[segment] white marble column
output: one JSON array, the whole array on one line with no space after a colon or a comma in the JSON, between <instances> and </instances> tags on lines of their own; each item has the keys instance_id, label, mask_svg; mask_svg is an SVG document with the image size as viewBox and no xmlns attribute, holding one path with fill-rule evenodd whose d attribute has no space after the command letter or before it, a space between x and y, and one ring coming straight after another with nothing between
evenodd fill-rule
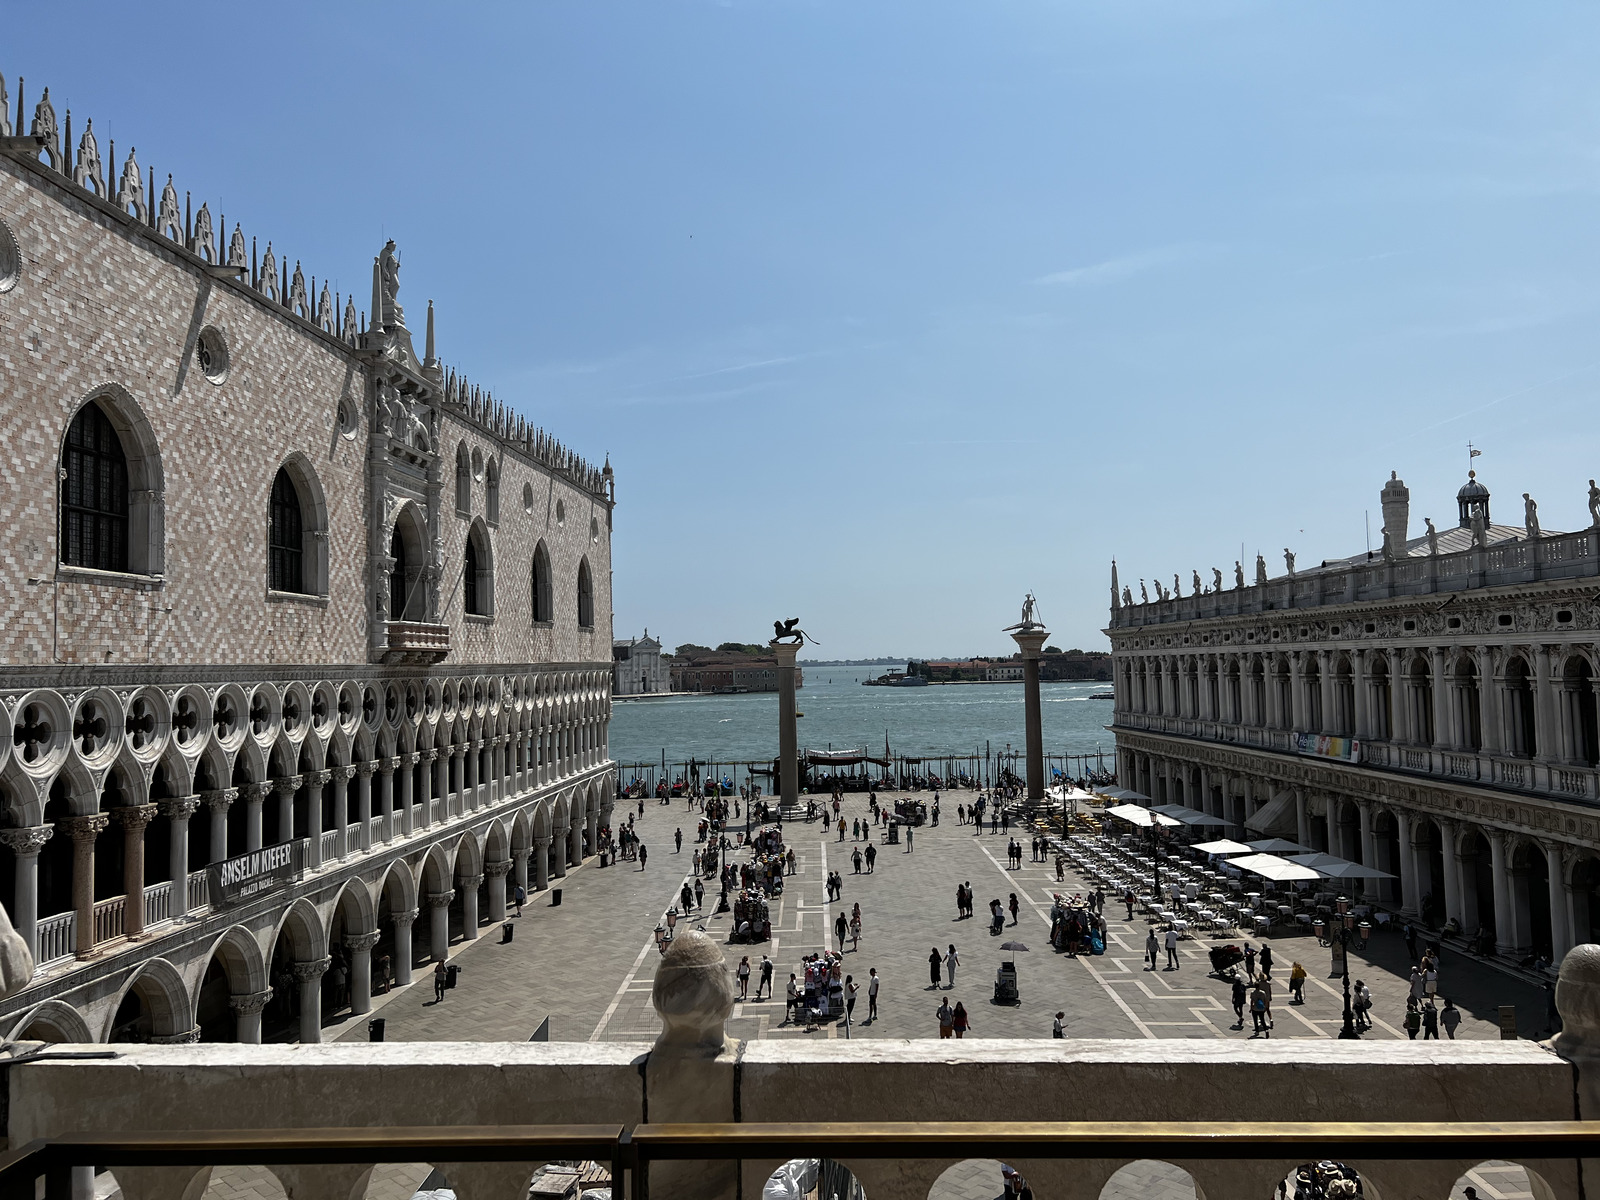
<instances>
[{"instance_id":1,"label":"white marble column","mask_svg":"<svg viewBox=\"0 0 1600 1200\"><path fill-rule=\"evenodd\" d=\"M325 957L319 960L293 963L293 974L298 982L300 1007L299 1040L302 1044L317 1044L321 1042L321 987L322 979L332 960Z\"/></svg>"},{"instance_id":2,"label":"white marble column","mask_svg":"<svg viewBox=\"0 0 1600 1200\"><path fill-rule=\"evenodd\" d=\"M281 778L272 785L279 798L278 805L278 844L292 842L294 838L294 796L304 782L304 775L296 774Z\"/></svg>"},{"instance_id":3,"label":"white marble column","mask_svg":"<svg viewBox=\"0 0 1600 1200\"><path fill-rule=\"evenodd\" d=\"M378 776L376 834L367 841L381 840L386 843L392 841L396 835L394 789L394 774L400 760L395 757L386 757L377 761Z\"/></svg>"},{"instance_id":4,"label":"white marble column","mask_svg":"<svg viewBox=\"0 0 1600 1200\"><path fill-rule=\"evenodd\" d=\"M418 913L418 909L410 909L391 913L394 936L394 958L395 982L398 987L412 983L413 938L413 926Z\"/></svg>"},{"instance_id":5,"label":"white marble column","mask_svg":"<svg viewBox=\"0 0 1600 1200\"><path fill-rule=\"evenodd\" d=\"M530 853L527 849L513 850L513 878L514 886L521 889L525 895L529 892L529 861Z\"/></svg>"},{"instance_id":6,"label":"white marble column","mask_svg":"<svg viewBox=\"0 0 1600 1200\"><path fill-rule=\"evenodd\" d=\"M370 851L372 843L372 778L378 763L369 761L356 764L357 780L357 816L359 828L359 844L362 852Z\"/></svg>"},{"instance_id":7,"label":"white marble column","mask_svg":"<svg viewBox=\"0 0 1600 1200\"><path fill-rule=\"evenodd\" d=\"M550 836L535 838L535 848L533 853L534 885L535 890L545 890L549 885L549 849L552 840Z\"/></svg>"},{"instance_id":8,"label":"white marble column","mask_svg":"<svg viewBox=\"0 0 1600 1200\"><path fill-rule=\"evenodd\" d=\"M1419 912L1419 899L1417 895L1417 877L1414 847L1412 843L1412 820L1409 813L1396 809L1393 814L1396 822L1399 863L1399 873L1401 877L1401 911L1403 915L1416 917Z\"/></svg>"},{"instance_id":9,"label":"white marble column","mask_svg":"<svg viewBox=\"0 0 1600 1200\"><path fill-rule=\"evenodd\" d=\"M124 935L132 941L144 938L145 914L144 894L145 878L145 832L150 822L157 814L157 806L153 804L119 807L116 814L123 829L123 868L125 893L124 910Z\"/></svg>"},{"instance_id":10,"label":"white marble column","mask_svg":"<svg viewBox=\"0 0 1600 1200\"><path fill-rule=\"evenodd\" d=\"M461 876L458 880L463 901L463 921L464 937L468 939L476 939L479 931L479 889L485 877L484 875Z\"/></svg>"},{"instance_id":11,"label":"white marble column","mask_svg":"<svg viewBox=\"0 0 1600 1200\"><path fill-rule=\"evenodd\" d=\"M246 828L246 851L252 851L262 848L263 840L263 804L272 787L272 783L261 781L248 784L241 790L247 807Z\"/></svg>"},{"instance_id":12,"label":"white marble column","mask_svg":"<svg viewBox=\"0 0 1600 1200\"><path fill-rule=\"evenodd\" d=\"M1357 800L1359 819L1359 833L1363 865L1377 868L1376 853L1371 802L1366 800ZM1378 893L1375 880L1368 878L1361 881L1362 895L1372 896Z\"/></svg>"},{"instance_id":13,"label":"white marble column","mask_svg":"<svg viewBox=\"0 0 1600 1200\"><path fill-rule=\"evenodd\" d=\"M1546 842L1543 846L1546 857L1548 879L1547 883L1553 963L1559 964L1572 945L1567 918L1567 908L1562 845L1557 842Z\"/></svg>"},{"instance_id":14,"label":"white marble column","mask_svg":"<svg viewBox=\"0 0 1600 1200\"><path fill-rule=\"evenodd\" d=\"M415 815L413 809L414 769L420 757L414 752L405 752L391 760L395 766L396 800L400 815L400 836L409 837L415 832Z\"/></svg>"},{"instance_id":15,"label":"white marble column","mask_svg":"<svg viewBox=\"0 0 1600 1200\"><path fill-rule=\"evenodd\" d=\"M95 840L108 827L110 819L104 812L67 818L57 824L64 826L74 843L73 872L73 887L75 918L74 952L78 959L85 960L95 956L94 885Z\"/></svg>"},{"instance_id":16,"label":"white marble column","mask_svg":"<svg viewBox=\"0 0 1600 1200\"><path fill-rule=\"evenodd\" d=\"M372 950L380 938L377 930L365 933L348 935L344 939L344 945L350 954L350 987L352 1015L360 1015L372 1010Z\"/></svg>"},{"instance_id":17,"label":"white marble column","mask_svg":"<svg viewBox=\"0 0 1600 1200\"><path fill-rule=\"evenodd\" d=\"M1455 706L1450 703L1451 695L1450 682L1446 673L1445 652L1442 647L1435 646L1429 649L1431 672L1431 693L1434 721L1434 734L1432 746L1436 750L1454 749L1459 743L1453 726Z\"/></svg>"},{"instance_id":18,"label":"white marble column","mask_svg":"<svg viewBox=\"0 0 1600 1200\"><path fill-rule=\"evenodd\" d=\"M320 859L321 836L320 819L325 788L336 772L337 768L316 770L306 773L304 779L308 795L307 825L308 849L317 866L321 866Z\"/></svg>"},{"instance_id":19,"label":"white marble column","mask_svg":"<svg viewBox=\"0 0 1600 1200\"><path fill-rule=\"evenodd\" d=\"M188 872L190 820L199 806L199 796L191 796L164 799L158 806L160 814L168 819L170 831L168 868L171 879L171 912L174 919L181 919L188 913L190 906L188 890Z\"/></svg>"},{"instance_id":20,"label":"white marble column","mask_svg":"<svg viewBox=\"0 0 1600 1200\"><path fill-rule=\"evenodd\" d=\"M1497 953L1506 954L1514 948L1515 933L1511 910L1508 866L1505 849L1505 834L1497 829L1485 829L1484 834L1490 845L1493 888L1494 918L1496 946Z\"/></svg>"},{"instance_id":21,"label":"white marble column","mask_svg":"<svg viewBox=\"0 0 1600 1200\"><path fill-rule=\"evenodd\" d=\"M34 963L39 963L38 925L38 857L43 847L55 833L54 826L43 825L30 827L0 829L0 842L11 850L15 858L15 888L11 913L13 925L27 946Z\"/></svg>"},{"instance_id":22,"label":"white marble column","mask_svg":"<svg viewBox=\"0 0 1600 1200\"><path fill-rule=\"evenodd\" d=\"M273 995L273 991L269 988L260 992L229 996L229 1004L235 1015L235 1041L244 1044L260 1044L262 1040L262 1011Z\"/></svg>"},{"instance_id":23,"label":"white marble column","mask_svg":"<svg viewBox=\"0 0 1600 1200\"><path fill-rule=\"evenodd\" d=\"M507 892L506 877L510 872L512 865L510 859L485 863L485 876L487 881L488 903L488 919L494 925L505 921L507 913Z\"/></svg>"},{"instance_id":24,"label":"white marble column","mask_svg":"<svg viewBox=\"0 0 1600 1200\"><path fill-rule=\"evenodd\" d=\"M1351 652L1352 666L1352 684L1353 728L1354 736L1358 739L1364 739L1371 736L1369 709L1370 700L1369 691L1370 687L1366 671L1366 651L1362 648L1357 648Z\"/></svg>"},{"instance_id":25,"label":"white marble column","mask_svg":"<svg viewBox=\"0 0 1600 1200\"><path fill-rule=\"evenodd\" d=\"M1444 903L1446 921L1454 919L1465 929L1465 923L1462 917L1461 894L1461 875L1457 853L1459 830L1457 823L1448 819L1440 818L1438 822L1441 834L1442 850Z\"/></svg>"},{"instance_id":26,"label":"white marble column","mask_svg":"<svg viewBox=\"0 0 1600 1200\"><path fill-rule=\"evenodd\" d=\"M1304 789L1297 788L1293 790L1297 827L1297 840L1301 846L1310 847L1310 829L1306 795Z\"/></svg>"},{"instance_id":27,"label":"white marble column","mask_svg":"<svg viewBox=\"0 0 1600 1200\"><path fill-rule=\"evenodd\" d=\"M336 857L343 858L346 854L345 830L349 811L348 798L350 783L355 777L357 767L347 764L332 768L332 822L332 830L336 833L335 843ZM328 821L319 818L316 839L320 846L321 836Z\"/></svg>"},{"instance_id":28,"label":"white marble column","mask_svg":"<svg viewBox=\"0 0 1600 1200\"><path fill-rule=\"evenodd\" d=\"M208 863L218 863L227 859L227 825L229 808L238 800L239 789L227 788L204 793L201 798L211 812Z\"/></svg>"},{"instance_id":29,"label":"white marble column","mask_svg":"<svg viewBox=\"0 0 1600 1200\"><path fill-rule=\"evenodd\" d=\"M420 793L417 799L419 803L421 828L425 830L431 827L434 819L433 805L435 766L438 756L436 748L417 752L417 757L423 769L420 773Z\"/></svg>"},{"instance_id":30,"label":"white marble column","mask_svg":"<svg viewBox=\"0 0 1600 1200\"><path fill-rule=\"evenodd\" d=\"M455 896L455 891L452 889L444 892L427 894L426 901L430 908L430 954L434 961L442 961L447 957L449 942L448 919L448 908Z\"/></svg>"}]
</instances>

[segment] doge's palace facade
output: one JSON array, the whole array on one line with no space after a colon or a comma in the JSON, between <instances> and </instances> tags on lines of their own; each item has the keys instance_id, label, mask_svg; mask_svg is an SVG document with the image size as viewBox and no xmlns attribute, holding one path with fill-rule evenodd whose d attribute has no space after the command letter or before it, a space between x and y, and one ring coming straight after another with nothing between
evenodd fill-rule
<instances>
[{"instance_id":1,"label":"doge's palace facade","mask_svg":"<svg viewBox=\"0 0 1600 1200\"><path fill-rule=\"evenodd\" d=\"M1236 824L1230 837L1276 835L1384 871L1395 878L1362 885L1368 898L1415 919L1489 940L1498 954L1520 961L1564 954L1572 944L1600 940L1600 733L1596 686L1600 665L1600 490L1589 482L1590 527L1568 534L1541 528L1534 498L1523 495L1520 524L1493 523L1488 488L1471 474L1456 497L1457 519L1412 538L1409 489L1395 476L1382 487L1383 548L1300 568L1285 550L1285 573L1271 577L1259 555L1251 583L1241 562L1227 582L1220 570L1149 593L1141 579L1139 601L1113 577L1110 627L1116 682L1115 730L1120 781L1160 801L1187 804Z\"/></svg>"},{"instance_id":2,"label":"doge's palace facade","mask_svg":"<svg viewBox=\"0 0 1600 1200\"><path fill-rule=\"evenodd\" d=\"M610 714L612 470L593 467L437 360L431 303L420 355L399 298L399 260L392 241L373 259L371 296L340 297L269 242L264 246L127 155L103 154L91 121L75 133L44 91L28 114L0 77L0 654L0 700L13 735L0 742L0 899L40 964L31 986L0 1004L0 1035L64 1041L318 1039L326 1016L368 1009L372 987L398 982L505 913L509 888L543 889L597 847L615 794L606 733Z\"/></svg>"}]
</instances>

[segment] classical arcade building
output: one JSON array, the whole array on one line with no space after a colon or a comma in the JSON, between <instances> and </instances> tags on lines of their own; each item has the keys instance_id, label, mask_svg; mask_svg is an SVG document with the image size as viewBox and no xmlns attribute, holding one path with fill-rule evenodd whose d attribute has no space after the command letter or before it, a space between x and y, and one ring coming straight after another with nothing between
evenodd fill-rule
<instances>
[{"instance_id":1,"label":"classical arcade building","mask_svg":"<svg viewBox=\"0 0 1600 1200\"><path fill-rule=\"evenodd\" d=\"M1488 487L1471 474L1457 496L1457 520L1412 537L1409 489L1395 476L1382 487L1383 549L1299 569L1285 550L1285 573L1272 578L1258 555L1253 584L1237 562L1230 587L1217 569L1208 583L1195 572L1186 596L1178 576L1151 599L1142 579L1138 603L1113 572L1110 628L1116 680L1115 732L1121 781L1156 799L1200 808L1257 835L1278 835L1394 875L1366 886L1369 898L1439 928L1453 919L1465 935L1489 931L1500 954L1519 960L1600 940L1600 747L1596 679L1600 671L1600 488L1589 482L1590 527L1569 534L1541 528L1534 499L1523 495L1521 524L1494 524Z\"/></svg>"},{"instance_id":2,"label":"classical arcade building","mask_svg":"<svg viewBox=\"0 0 1600 1200\"><path fill-rule=\"evenodd\" d=\"M32 985L0 1004L0 1036L71 1041L316 1040L328 1015L366 1011L374 988L397 984L504 914L511 889L542 890L598 847L615 792L606 740L610 710L612 469L594 467L439 362L430 302L419 355L399 297L400 260L392 241L373 259L371 296L341 297L280 249L251 237L111 144L103 156L92 121L60 120L47 89L28 111L0 77L0 607L0 701L12 735L0 741L0 899L39 963Z\"/></svg>"}]
</instances>

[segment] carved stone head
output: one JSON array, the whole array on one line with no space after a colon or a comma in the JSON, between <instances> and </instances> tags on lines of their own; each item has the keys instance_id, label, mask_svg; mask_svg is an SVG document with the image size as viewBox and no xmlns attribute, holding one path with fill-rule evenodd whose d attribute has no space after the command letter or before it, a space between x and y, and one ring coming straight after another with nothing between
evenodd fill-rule
<instances>
[{"instance_id":1,"label":"carved stone head","mask_svg":"<svg viewBox=\"0 0 1600 1200\"><path fill-rule=\"evenodd\" d=\"M720 1053L726 1042L725 1022L735 1006L735 991L722 948L703 932L691 931L679 934L668 949L656 973L651 1002L664 1023L656 1044L658 1048L670 1047L683 1050L702 1050L709 1054Z\"/></svg>"}]
</instances>

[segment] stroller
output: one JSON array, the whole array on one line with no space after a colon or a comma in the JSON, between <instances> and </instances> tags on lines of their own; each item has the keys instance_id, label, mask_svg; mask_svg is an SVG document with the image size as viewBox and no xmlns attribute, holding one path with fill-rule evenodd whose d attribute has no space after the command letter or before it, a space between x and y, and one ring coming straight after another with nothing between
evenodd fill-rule
<instances>
[{"instance_id":1,"label":"stroller","mask_svg":"<svg viewBox=\"0 0 1600 1200\"><path fill-rule=\"evenodd\" d=\"M1220 979L1230 979L1234 977L1236 968L1244 959L1243 951L1236 945L1228 944L1213 947L1209 952L1213 975Z\"/></svg>"}]
</instances>

